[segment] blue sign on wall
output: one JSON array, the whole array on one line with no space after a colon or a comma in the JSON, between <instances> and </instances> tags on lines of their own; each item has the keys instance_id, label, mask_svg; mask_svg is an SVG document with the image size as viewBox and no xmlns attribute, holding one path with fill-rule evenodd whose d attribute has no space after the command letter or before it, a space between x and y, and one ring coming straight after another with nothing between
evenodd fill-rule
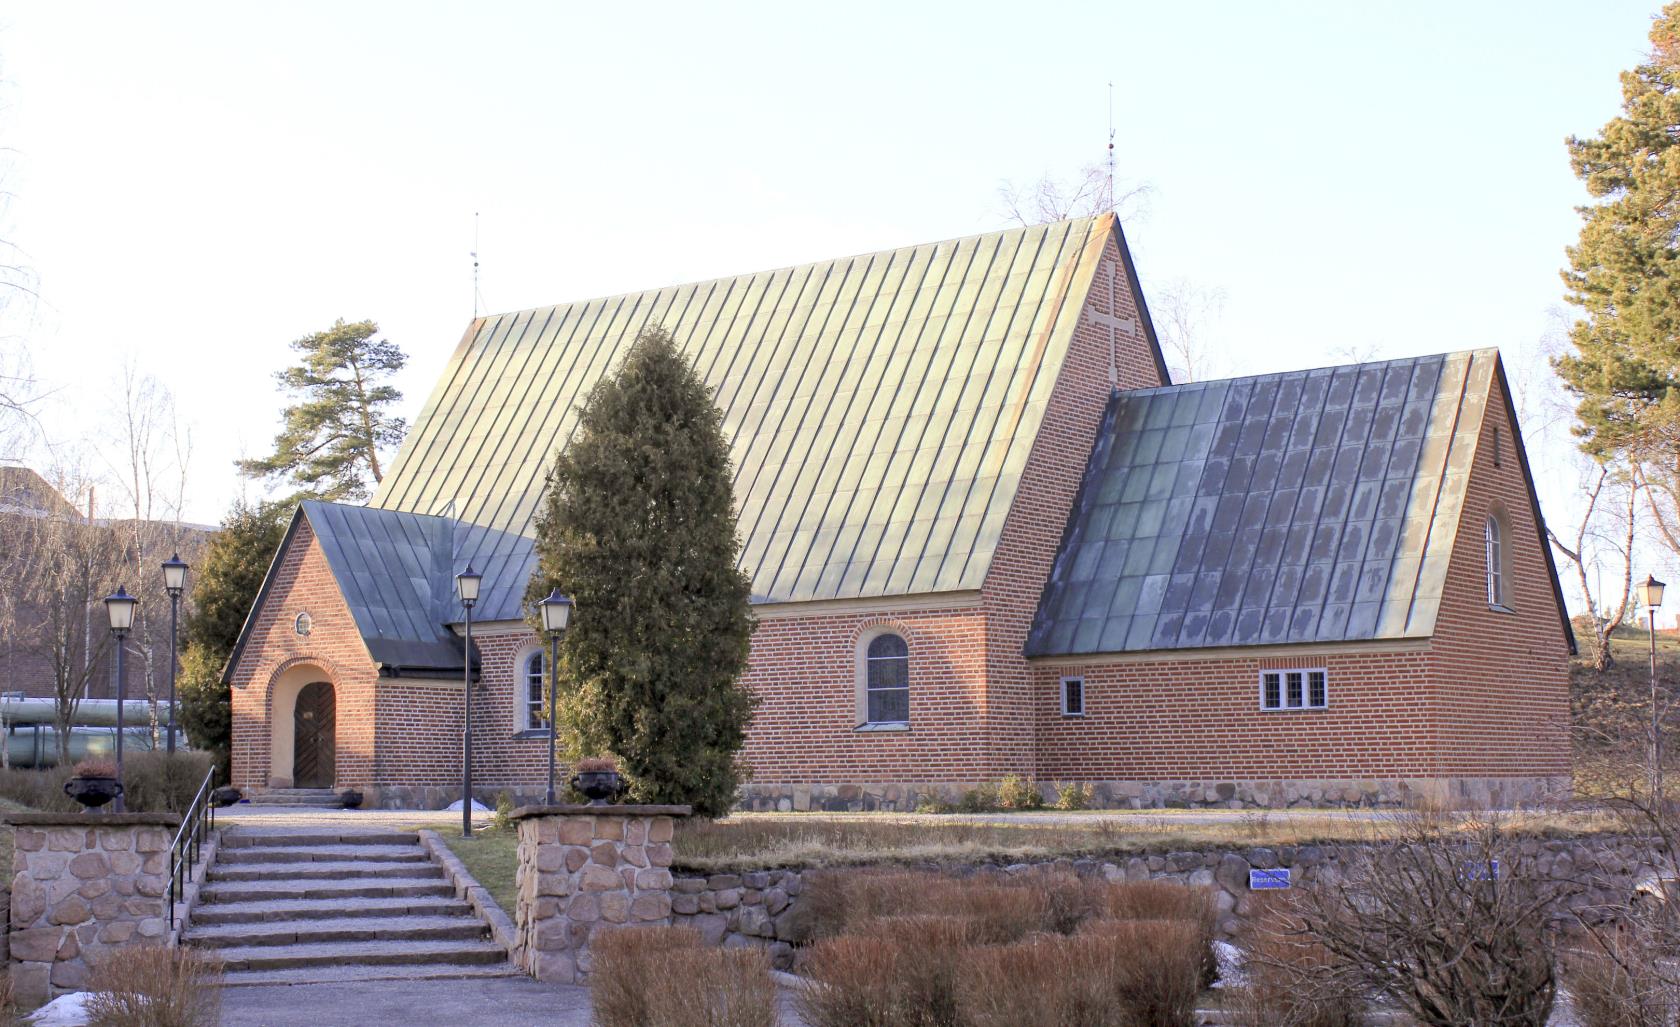
<instances>
[{"instance_id":1,"label":"blue sign on wall","mask_svg":"<svg viewBox=\"0 0 1680 1027\"><path fill-rule=\"evenodd\" d=\"M1250 869L1249 874L1249 886L1251 890L1275 890L1291 888L1291 870L1287 868L1275 868L1273 869Z\"/></svg>"}]
</instances>

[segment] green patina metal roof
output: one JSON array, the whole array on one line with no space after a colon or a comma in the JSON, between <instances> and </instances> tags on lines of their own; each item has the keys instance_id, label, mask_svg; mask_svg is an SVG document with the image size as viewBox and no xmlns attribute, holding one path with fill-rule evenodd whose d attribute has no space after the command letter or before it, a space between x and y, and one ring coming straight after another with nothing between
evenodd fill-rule
<instances>
[{"instance_id":1,"label":"green patina metal roof","mask_svg":"<svg viewBox=\"0 0 1680 1027\"><path fill-rule=\"evenodd\" d=\"M1482 421L1499 368L1497 351L1492 349L1118 393L1112 398L1025 650L1030 657L1245 645L1429 637L1434 631Z\"/></svg>"},{"instance_id":2,"label":"green patina metal roof","mask_svg":"<svg viewBox=\"0 0 1680 1027\"><path fill-rule=\"evenodd\" d=\"M484 616L517 616L518 594L531 568L529 547L507 542L531 534L552 456L573 435L579 405L596 382L613 371L642 326L664 324L712 389L732 443L743 567L752 577L755 601L812 600L975 589L982 583L1107 239L1119 229L1111 214L485 318L471 324L374 499L373 508L455 517L484 531L464 539L453 563L473 562L490 590L506 581L507 601L486 605Z\"/></svg>"}]
</instances>

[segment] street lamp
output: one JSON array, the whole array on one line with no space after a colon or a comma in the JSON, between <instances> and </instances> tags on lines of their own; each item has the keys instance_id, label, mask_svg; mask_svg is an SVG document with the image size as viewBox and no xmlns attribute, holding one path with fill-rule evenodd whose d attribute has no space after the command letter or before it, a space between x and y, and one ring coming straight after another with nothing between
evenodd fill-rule
<instances>
[{"instance_id":1,"label":"street lamp","mask_svg":"<svg viewBox=\"0 0 1680 1027\"><path fill-rule=\"evenodd\" d=\"M463 725L463 779L462 812L463 838L472 837L472 765L471 702L472 668L472 610L479 596L482 575L475 572L469 563L466 570L456 575L456 590L458 598L465 610L465 635Z\"/></svg>"},{"instance_id":2,"label":"street lamp","mask_svg":"<svg viewBox=\"0 0 1680 1027\"><path fill-rule=\"evenodd\" d=\"M118 590L105 598L110 628L116 641L116 658L115 667L117 710L115 754L119 787L123 780L125 673L125 643L127 634L132 627L134 613L138 600L127 593L124 587L120 586ZM120 789L114 804L116 812L121 813L125 811L124 797Z\"/></svg>"},{"instance_id":3,"label":"street lamp","mask_svg":"<svg viewBox=\"0 0 1680 1027\"><path fill-rule=\"evenodd\" d=\"M538 603L544 629L550 636L551 652L550 656L549 707L548 721L550 737L548 749L548 772L545 802L551 806L555 804L555 750L557 739L558 654L560 641L568 626L574 602L554 588L550 595Z\"/></svg>"},{"instance_id":4,"label":"street lamp","mask_svg":"<svg viewBox=\"0 0 1680 1027\"><path fill-rule=\"evenodd\" d=\"M1647 609L1650 647L1650 691L1651 713L1649 757L1651 762L1650 783L1653 803L1658 810L1662 809L1663 772L1661 763L1662 753L1660 722L1658 703L1656 650L1655 640L1656 628L1656 612L1662 602L1665 585L1649 574L1646 581L1636 586L1641 603Z\"/></svg>"},{"instance_id":5,"label":"street lamp","mask_svg":"<svg viewBox=\"0 0 1680 1027\"><path fill-rule=\"evenodd\" d=\"M178 615L179 601L185 586L186 576L190 565L180 560L178 552L162 564L165 586L171 600L170 669L170 686L167 752L173 756L176 748L176 700Z\"/></svg>"}]
</instances>

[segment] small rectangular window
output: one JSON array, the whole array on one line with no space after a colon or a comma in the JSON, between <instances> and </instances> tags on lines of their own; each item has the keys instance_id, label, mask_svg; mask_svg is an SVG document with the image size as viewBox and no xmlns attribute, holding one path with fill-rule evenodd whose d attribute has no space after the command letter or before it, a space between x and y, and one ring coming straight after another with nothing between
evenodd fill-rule
<instances>
[{"instance_id":1,"label":"small rectangular window","mask_svg":"<svg viewBox=\"0 0 1680 1027\"><path fill-rule=\"evenodd\" d=\"M1062 678L1061 686L1062 696L1062 715L1067 716L1083 716L1085 712L1084 697L1084 680L1079 677Z\"/></svg>"},{"instance_id":2,"label":"small rectangular window","mask_svg":"<svg viewBox=\"0 0 1680 1027\"><path fill-rule=\"evenodd\" d=\"M1324 668L1265 670L1260 674L1261 708L1268 711L1323 709L1328 707L1327 672Z\"/></svg>"}]
</instances>

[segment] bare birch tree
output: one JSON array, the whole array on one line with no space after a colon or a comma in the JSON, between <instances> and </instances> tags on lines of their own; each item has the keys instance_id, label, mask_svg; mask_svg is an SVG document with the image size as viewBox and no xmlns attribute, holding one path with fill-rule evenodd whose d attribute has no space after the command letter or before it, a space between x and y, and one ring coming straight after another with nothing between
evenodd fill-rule
<instances>
[{"instance_id":1,"label":"bare birch tree","mask_svg":"<svg viewBox=\"0 0 1680 1027\"><path fill-rule=\"evenodd\" d=\"M1226 297L1223 289L1202 287L1182 278L1171 282L1151 304L1151 313L1173 381L1178 384L1228 376L1232 372L1227 363L1217 356L1209 340L1212 325L1221 317Z\"/></svg>"},{"instance_id":2,"label":"bare birch tree","mask_svg":"<svg viewBox=\"0 0 1680 1027\"><path fill-rule=\"evenodd\" d=\"M1132 184L1121 187L1112 185L1107 167L1094 163L1083 168L1067 180L1046 174L1035 183L1024 187L1007 180L1000 184L998 194L1003 213L1011 221L1022 226L1040 224L1112 211L1126 219L1140 213L1151 191L1147 184Z\"/></svg>"},{"instance_id":3,"label":"bare birch tree","mask_svg":"<svg viewBox=\"0 0 1680 1027\"><path fill-rule=\"evenodd\" d=\"M1572 565L1586 605L1586 620L1591 634L1589 642L1593 667L1603 672L1613 661L1610 644L1611 631L1624 622L1632 605L1634 546L1638 526L1637 505L1642 486L1634 472L1596 463L1583 486L1585 505L1579 509L1573 537L1566 542L1548 524L1545 531L1552 547ZM1593 573L1607 559L1613 567L1614 594L1596 584Z\"/></svg>"}]
</instances>

